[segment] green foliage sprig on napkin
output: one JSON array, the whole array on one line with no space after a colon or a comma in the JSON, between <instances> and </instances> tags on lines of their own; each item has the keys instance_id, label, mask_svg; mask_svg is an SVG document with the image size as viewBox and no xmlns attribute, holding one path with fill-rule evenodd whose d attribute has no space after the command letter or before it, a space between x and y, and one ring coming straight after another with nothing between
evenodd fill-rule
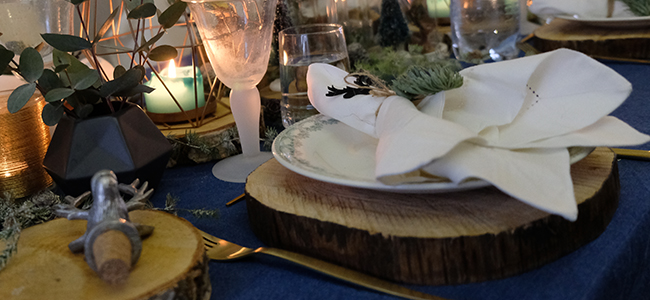
<instances>
[{"instance_id":1,"label":"green foliage sprig on napkin","mask_svg":"<svg viewBox=\"0 0 650 300\"><path fill-rule=\"evenodd\" d=\"M617 0L622 2L628 6L630 11L634 14L638 16L650 16L650 0Z\"/></svg>"},{"instance_id":2,"label":"green foliage sprig on napkin","mask_svg":"<svg viewBox=\"0 0 650 300\"><path fill-rule=\"evenodd\" d=\"M115 9L93 37L89 34L87 24L81 22L85 37L63 34L41 34L42 38L55 49L53 53L53 69L45 69L42 57L35 48L29 47L22 51L18 63L14 58L14 53L0 45L0 69L5 73L15 73L27 82L14 90L8 100L8 110L12 113L19 111L28 101L37 89L43 95L46 102L42 115L44 123L48 125L56 125L64 114L74 118L84 118L90 115L95 104L104 103L114 112L113 101L125 102L144 93L148 93L154 90L142 84L145 74L144 64L150 65L149 60L166 61L177 56L176 48L167 45L153 46L164 34L166 30L172 27L185 12L187 4L179 0L175 0L166 10L158 15L158 21L161 26L158 33L148 40L135 32L134 49L121 50L132 53L132 58L128 68L120 65L114 68L113 80L108 80L109 76L104 71L98 61L96 48L99 42L112 26L120 8ZM127 1L128 19L137 20L138 24L149 18L154 17L158 11L152 1ZM98 69L92 69L80 61L71 53L84 55ZM67 0L74 4L79 17L83 20L80 4L89 0ZM142 58L139 64L135 64L136 56Z\"/></svg>"},{"instance_id":3,"label":"green foliage sprig on napkin","mask_svg":"<svg viewBox=\"0 0 650 300\"><path fill-rule=\"evenodd\" d=\"M402 75L392 81L391 88L398 95L408 99L414 100L420 97L437 93L444 90L448 90L460 87L463 83L463 77L456 71L441 65L427 68L419 66L412 66Z\"/></svg>"},{"instance_id":4,"label":"green foliage sprig on napkin","mask_svg":"<svg viewBox=\"0 0 650 300\"><path fill-rule=\"evenodd\" d=\"M396 51L389 47L383 48L380 51L370 52L367 57L355 64L360 73L369 73L386 82L390 89L394 91L398 95L413 100L420 99L428 95L462 86L463 81L462 77L459 73L461 66L457 60L451 59L430 59L427 54L422 54L422 47L417 45L409 45L409 51Z\"/></svg>"}]
</instances>

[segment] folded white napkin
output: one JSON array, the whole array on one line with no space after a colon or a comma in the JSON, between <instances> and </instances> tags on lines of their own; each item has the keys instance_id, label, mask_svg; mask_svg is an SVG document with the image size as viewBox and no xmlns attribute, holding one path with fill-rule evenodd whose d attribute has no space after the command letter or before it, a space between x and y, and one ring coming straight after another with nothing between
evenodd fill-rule
<instances>
[{"instance_id":1,"label":"folded white napkin","mask_svg":"<svg viewBox=\"0 0 650 300\"><path fill-rule=\"evenodd\" d=\"M379 139L376 151L376 179L387 185L436 180L436 176L445 177L457 184L472 178L478 178L488 181L505 193L534 207L574 221L577 217L577 209L570 172L570 159L567 146L617 146L641 144L650 141L650 136L640 133L615 117L607 116L625 100L631 91L631 84L613 70L578 52L561 49L552 52L498 63L485 64L465 69L460 72L465 79L462 87L428 96L416 107L408 100L398 96L382 97L359 95L346 99L343 95L327 96L329 86L342 89L349 85L344 81L346 72L326 64L311 64L307 76L308 92L311 103L322 113Z\"/></svg>"},{"instance_id":2,"label":"folded white napkin","mask_svg":"<svg viewBox=\"0 0 650 300\"><path fill-rule=\"evenodd\" d=\"M608 0L534 0L529 7L529 11L540 16L574 15L580 18L603 18L607 17L608 11ZM621 1L614 1L614 6L611 18L616 18L631 17L635 15L629 11L629 7Z\"/></svg>"}]
</instances>

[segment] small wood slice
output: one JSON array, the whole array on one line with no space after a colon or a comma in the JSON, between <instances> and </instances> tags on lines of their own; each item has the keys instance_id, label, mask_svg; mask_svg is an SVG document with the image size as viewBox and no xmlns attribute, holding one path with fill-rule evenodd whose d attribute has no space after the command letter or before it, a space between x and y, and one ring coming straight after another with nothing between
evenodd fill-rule
<instances>
[{"instance_id":1,"label":"small wood slice","mask_svg":"<svg viewBox=\"0 0 650 300\"><path fill-rule=\"evenodd\" d=\"M543 265L573 251L599 236L610 221L618 205L619 185L615 155L609 148L597 148L594 152L571 167L575 193L579 206L579 218L574 223L538 210L508 196L492 187L460 192L437 194L398 194L353 188L317 181L292 172L273 160L262 165L249 176L246 186L248 213L252 229L261 240L268 245L305 254L386 279L406 283L434 285L456 284L496 279L521 273Z\"/></svg>"},{"instance_id":2,"label":"small wood slice","mask_svg":"<svg viewBox=\"0 0 650 300\"><path fill-rule=\"evenodd\" d=\"M21 299L29 300L38 299L56 300L89 299L97 300L150 299L154 300L171 299L206 300L210 298L211 288L208 271L208 260L205 254L201 237L197 230L187 221L167 213L156 211L141 210L130 212L131 221L155 227L152 235L143 240L141 257L134 267L124 285L111 285L101 280L97 274L86 264L83 254L73 254L68 248L68 243L84 234L87 221L59 219L25 229L21 234L17 251L4 270L0 271L0 299L6 300Z\"/></svg>"},{"instance_id":3,"label":"small wood slice","mask_svg":"<svg viewBox=\"0 0 650 300\"><path fill-rule=\"evenodd\" d=\"M586 25L580 22L562 19L554 19L551 23L538 28L533 32L536 39L534 44L537 49L543 52L550 51L561 48L566 48L578 51L593 56L609 57L613 58L646 59L650 59L650 28L646 27L622 28L602 27L598 27Z\"/></svg>"}]
</instances>

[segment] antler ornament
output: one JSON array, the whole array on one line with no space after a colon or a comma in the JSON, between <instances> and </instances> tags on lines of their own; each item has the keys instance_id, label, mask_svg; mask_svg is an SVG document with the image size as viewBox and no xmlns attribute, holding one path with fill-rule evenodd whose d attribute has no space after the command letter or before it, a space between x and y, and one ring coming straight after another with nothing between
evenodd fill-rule
<instances>
[{"instance_id":1,"label":"antler ornament","mask_svg":"<svg viewBox=\"0 0 650 300\"><path fill-rule=\"evenodd\" d=\"M112 284L120 284L125 282L128 277L131 267L138 261L142 248L142 242L141 238L150 235L154 227L131 222L127 212L144 207L154 189L147 190L147 181L138 189L139 182L138 178L130 185L118 183L116 175L111 170L100 170L91 178L91 184L93 203L89 210L85 210L77 208L85 199L89 197L91 192L87 192L75 198L68 196L64 200L69 203L55 206L55 214L60 217L64 217L70 220L83 219L88 220L86 232L80 237L69 244L69 248L74 254L83 251L88 265L105 281ZM121 192L132 196L128 203L122 198Z\"/></svg>"}]
</instances>

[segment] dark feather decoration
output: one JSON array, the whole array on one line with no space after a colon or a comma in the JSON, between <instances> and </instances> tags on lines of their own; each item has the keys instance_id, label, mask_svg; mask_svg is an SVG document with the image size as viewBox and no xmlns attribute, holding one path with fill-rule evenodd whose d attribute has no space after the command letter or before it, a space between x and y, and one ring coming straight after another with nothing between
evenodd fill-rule
<instances>
[{"instance_id":1,"label":"dark feather decoration","mask_svg":"<svg viewBox=\"0 0 650 300\"><path fill-rule=\"evenodd\" d=\"M329 97L335 96L342 95L344 99L348 99L353 97L357 95L369 95L371 90L371 89L365 87L370 87L372 83L372 79L365 75L357 76L354 82L358 87L347 86L343 89L339 89L333 86L333 85L328 87L329 92L325 95Z\"/></svg>"}]
</instances>

